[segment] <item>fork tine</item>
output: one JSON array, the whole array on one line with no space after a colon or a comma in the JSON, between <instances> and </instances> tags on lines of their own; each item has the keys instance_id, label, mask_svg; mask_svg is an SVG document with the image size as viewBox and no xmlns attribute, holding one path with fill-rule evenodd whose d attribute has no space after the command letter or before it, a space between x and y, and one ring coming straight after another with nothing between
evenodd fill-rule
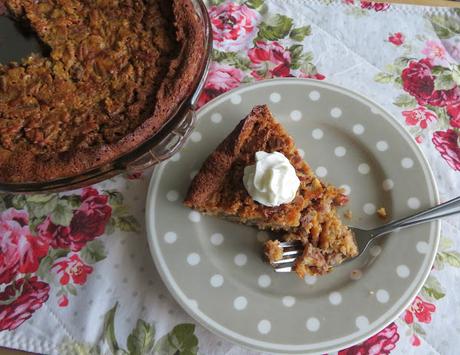
<instances>
[{"instance_id":1,"label":"fork tine","mask_svg":"<svg viewBox=\"0 0 460 355\"><path fill-rule=\"evenodd\" d=\"M296 260L296 257L292 257L288 258L283 258L283 259L272 262L272 265L279 265L283 264L292 263Z\"/></svg>"},{"instance_id":2,"label":"fork tine","mask_svg":"<svg viewBox=\"0 0 460 355\"><path fill-rule=\"evenodd\" d=\"M283 249L286 248L290 248L290 247L294 248L298 248L303 246L302 242L297 240L293 241L283 242L281 242L279 244Z\"/></svg>"},{"instance_id":3,"label":"fork tine","mask_svg":"<svg viewBox=\"0 0 460 355\"><path fill-rule=\"evenodd\" d=\"M292 270L292 266L287 266L283 267L275 268L275 272L291 272Z\"/></svg>"}]
</instances>

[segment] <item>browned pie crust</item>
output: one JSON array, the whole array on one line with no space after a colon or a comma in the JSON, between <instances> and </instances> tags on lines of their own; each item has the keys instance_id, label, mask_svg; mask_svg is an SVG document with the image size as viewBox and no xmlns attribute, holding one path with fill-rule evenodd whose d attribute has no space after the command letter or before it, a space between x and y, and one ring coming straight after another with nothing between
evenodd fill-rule
<instances>
[{"instance_id":1,"label":"browned pie crust","mask_svg":"<svg viewBox=\"0 0 460 355\"><path fill-rule=\"evenodd\" d=\"M4 0L5 5L21 21L27 21L43 41L53 49L49 58L31 56L19 64L0 65L0 181L9 183L50 181L58 178L72 176L102 165L132 150L160 129L187 95L198 73L204 47L204 29L190 0L130 0L121 2L86 0Z\"/></svg>"},{"instance_id":2,"label":"browned pie crust","mask_svg":"<svg viewBox=\"0 0 460 355\"><path fill-rule=\"evenodd\" d=\"M185 205L206 214L218 216L237 222L255 226L259 228L285 232L282 237L283 241L299 240L304 246L304 252L296 261L294 269L301 278L307 274L318 275L329 272L333 266L357 254L356 244L349 228L342 224L335 207L346 203L347 199L342 190L324 183L317 178L305 161L301 158L292 138L274 118L266 105L254 107L252 111L212 153L206 160L192 182L185 200ZM294 201L275 207L267 207L253 200L243 185L244 168L254 163L256 151L280 152L286 156L292 164L301 183ZM268 241L265 246L265 253L269 261L273 262L282 257L282 245L277 241Z\"/></svg>"}]
</instances>

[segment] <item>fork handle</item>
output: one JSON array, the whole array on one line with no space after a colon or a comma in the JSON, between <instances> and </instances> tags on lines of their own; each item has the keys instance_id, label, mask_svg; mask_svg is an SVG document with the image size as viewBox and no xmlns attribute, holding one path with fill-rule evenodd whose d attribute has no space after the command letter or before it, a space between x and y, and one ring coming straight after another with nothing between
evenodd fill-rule
<instances>
[{"instance_id":1,"label":"fork handle","mask_svg":"<svg viewBox=\"0 0 460 355\"><path fill-rule=\"evenodd\" d=\"M377 237L391 232L399 229L427 222L452 215L460 213L460 196L451 200L415 214L389 223L382 226L376 228L371 231L372 237Z\"/></svg>"}]
</instances>

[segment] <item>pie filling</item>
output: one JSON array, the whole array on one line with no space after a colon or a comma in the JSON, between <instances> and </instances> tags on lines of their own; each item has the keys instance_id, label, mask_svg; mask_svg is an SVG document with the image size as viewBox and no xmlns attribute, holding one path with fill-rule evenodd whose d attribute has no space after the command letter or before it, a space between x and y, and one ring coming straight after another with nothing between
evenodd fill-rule
<instances>
[{"instance_id":1,"label":"pie filling","mask_svg":"<svg viewBox=\"0 0 460 355\"><path fill-rule=\"evenodd\" d=\"M196 73L196 68L203 44L200 23L196 17L191 0L140 0L126 1L64 0L43 1L29 0L3 0L10 13L17 21L27 23L49 50L49 55L32 54L19 63L0 64L0 175L3 180L46 180L69 172L73 173L111 158L121 151L128 151L141 141L139 136L150 136L161 127L176 103L184 96ZM35 168L34 163L38 166L34 174L27 170ZM144 124L148 119L154 119L152 123ZM182 81L182 85L173 85L177 81ZM85 152L80 157L76 152Z\"/></svg>"}]
</instances>

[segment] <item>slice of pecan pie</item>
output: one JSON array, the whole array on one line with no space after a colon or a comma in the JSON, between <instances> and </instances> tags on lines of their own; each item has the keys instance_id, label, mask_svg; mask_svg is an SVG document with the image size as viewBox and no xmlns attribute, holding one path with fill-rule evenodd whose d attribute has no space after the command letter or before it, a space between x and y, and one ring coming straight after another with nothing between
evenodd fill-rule
<instances>
[{"instance_id":1,"label":"slice of pecan pie","mask_svg":"<svg viewBox=\"0 0 460 355\"><path fill-rule=\"evenodd\" d=\"M324 274L341 261L358 253L351 231L340 222L335 207L344 204L347 200L341 189L326 184L318 179L299 153L292 138L274 118L265 104L254 108L210 155L192 182L185 200L185 205L198 211L248 225L253 225L261 229L267 229L281 232L283 240L300 239L305 246L304 254L296 261L295 270L301 278L306 274ZM261 151L269 153L276 152L282 153L289 161L294 168L300 184L295 197L291 202L275 207L266 206L255 201L248 193L243 182L244 168L255 163L255 153ZM266 254L270 262L277 260L282 252L278 241L268 241L265 246Z\"/></svg>"}]
</instances>

